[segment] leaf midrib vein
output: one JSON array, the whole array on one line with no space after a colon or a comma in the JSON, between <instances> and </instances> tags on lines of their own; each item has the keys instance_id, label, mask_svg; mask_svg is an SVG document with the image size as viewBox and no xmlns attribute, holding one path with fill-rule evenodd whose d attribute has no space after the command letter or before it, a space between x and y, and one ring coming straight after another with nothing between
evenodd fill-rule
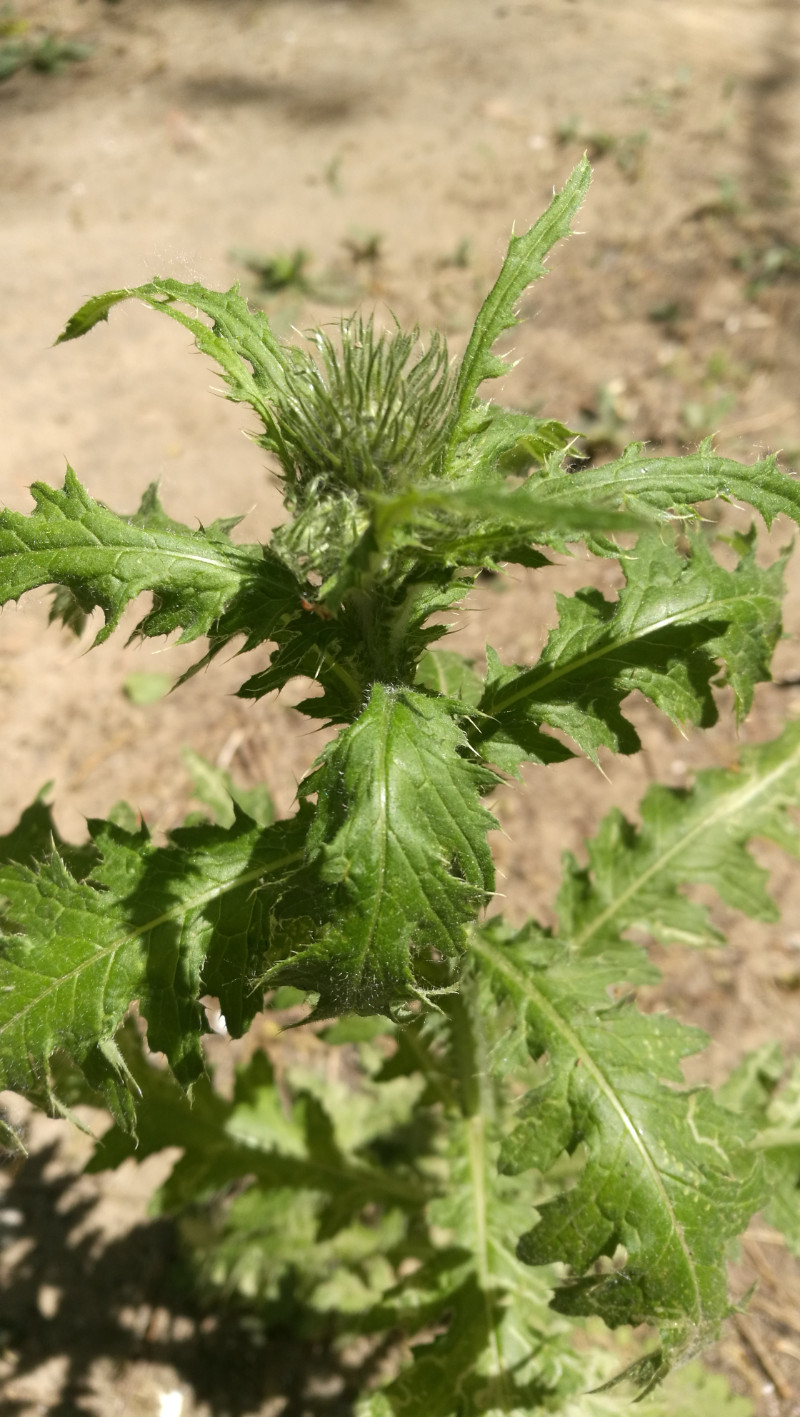
<instances>
[{"instance_id":1,"label":"leaf midrib vein","mask_svg":"<svg viewBox=\"0 0 800 1417\"><path fill-rule=\"evenodd\" d=\"M538 680L534 678L538 665L530 671L532 682L521 688L518 680L514 692L500 693L492 706L492 715L496 716L515 704L518 700L531 697L554 682L577 672L598 659L609 656L614 652L663 629L696 617L701 620L704 611L737 604L745 598L750 604L758 597L744 591L740 595L728 597L722 600L706 601L699 605L663 618L613 641L597 647L591 651L554 668Z\"/></svg>"},{"instance_id":2,"label":"leaf midrib vein","mask_svg":"<svg viewBox=\"0 0 800 1417\"><path fill-rule=\"evenodd\" d=\"M800 746L792 755L765 777L757 777L755 781L739 791L729 794L707 815L702 816L693 826L682 832L675 842L658 856L639 876L598 915L594 917L588 926L572 940L573 949L579 950L639 891L699 834L716 825L727 816L732 816L765 791L769 790L780 777L794 766L800 753Z\"/></svg>"},{"instance_id":3,"label":"leaf midrib vein","mask_svg":"<svg viewBox=\"0 0 800 1417\"><path fill-rule=\"evenodd\" d=\"M375 759L376 765L375 782L378 801L379 828L378 835L377 878L373 905L363 946L360 955L360 973L363 974L367 959L374 947L380 917L386 892L388 841L391 830L389 819L389 775L388 744L390 724L396 704L394 697L386 690L386 699L383 709L378 751Z\"/></svg>"},{"instance_id":4,"label":"leaf midrib vein","mask_svg":"<svg viewBox=\"0 0 800 1417\"><path fill-rule=\"evenodd\" d=\"M128 554L140 557L156 555L167 558L171 561L184 561L211 566L224 571L230 575L253 576L254 572L249 567L233 564L234 559L221 554L216 556L196 554L161 545L143 546L125 542L115 545L98 540L95 544L83 543L74 543L56 547L36 548L27 547L22 551L0 553L0 560L7 561L16 556L45 560L64 553L85 552L91 553L102 552L111 553L116 560L122 555Z\"/></svg>"},{"instance_id":5,"label":"leaf midrib vein","mask_svg":"<svg viewBox=\"0 0 800 1417\"><path fill-rule=\"evenodd\" d=\"M677 458L657 459L643 458L626 467L610 464L603 467L569 474L566 487L561 481L543 479L535 488L537 497L548 503L574 499L577 487L579 495L585 489L594 496L608 491L621 498L631 491L636 496L659 493L671 495L675 499L676 490L683 486L687 501L692 503L747 495L745 491L733 492L727 484L746 474L764 472L764 462L751 465L736 464L727 459L712 459L726 466L726 472L715 475L713 467L707 465L698 470L676 466L681 460ZM796 494L793 499L788 491L783 495L797 502L800 485L794 477L781 473L773 466L769 471L781 478L780 493L793 488ZM669 486L642 486L642 474L659 476L666 463ZM763 480L757 489L765 506L772 502L773 511L780 489L763 485ZM713 487L708 486L701 493L697 493L697 481L704 477ZM591 476L597 472L604 472L604 477Z\"/></svg>"},{"instance_id":6,"label":"leaf midrib vein","mask_svg":"<svg viewBox=\"0 0 800 1417\"><path fill-rule=\"evenodd\" d=\"M304 853L302 848L265 865L255 868L236 876L233 880L200 893L191 899L177 902L175 906L149 921L119 936L107 945L98 948L70 971L54 980L51 985L39 993L4 1023L0 1023L0 1035L13 1026L17 1025L33 1010L59 989L77 978L84 970L95 967L106 955L110 959L128 944L176 918L225 895L231 890L273 873L301 859Z\"/></svg>"},{"instance_id":7,"label":"leaf midrib vein","mask_svg":"<svg viewBox=\"0 0 800 1417\"><path fill-rule=\"evenodd\" d=\"M692 1254L655 1161L643 1137L638 1130L604 1071L552 1003L523 975L487 942L475 936L470 946L499 973L505 976L545 1017L566 1042L619 1118L620 1123L643 1160L652 1183L670 1220L672 1231L677 1237L691 1281L696 1303L695 1317L699 1321L703 1311L702 1296Z\"/></svg>"}]
</instances>

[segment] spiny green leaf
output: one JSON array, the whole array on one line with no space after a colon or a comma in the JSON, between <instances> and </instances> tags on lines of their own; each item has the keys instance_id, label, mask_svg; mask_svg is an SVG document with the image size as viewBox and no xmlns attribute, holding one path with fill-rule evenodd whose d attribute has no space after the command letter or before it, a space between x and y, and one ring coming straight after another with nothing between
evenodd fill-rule
<instances>
[{"instance_id":1,"label":"spiny green leaf","mask_svg":"<svg viewBox=\"0 0 800 1417\"><path fill-rule=\"evenodd\" d=\"M549 464L554 455L559 459L578 435L557 420L539 418L529 414L512 411L491 403L475 405L470 421L470 434L459 444L451 457L448 470L454 481L477 481L496 482L510 475L517 476L527 473L532 467Z\"/></svg>"},{"instance_id":2,"label":"spiny green leaf","mask_svg":"<svg viewBox=\"0 0 800 1417\"><path fill-rule=\"evenodd\" d=\"M18 865L35 869L38 863L49 859L55 849L76 880L84 879L98 858L98 851L91 842L77 846L64 840L57 829L50 805L45 801L53 784L49 783L42 787L34 802L23 811L19 821L11 831L0 838L0 866Z\"/></svg>"},{"instance_id":3,"label":"spiny green leaf","mask_svg":"<svg viewBox=\"0 0 800 1417\"><path fill-rule=\"evenodd\" d=\"M752 536L742 540L740 564L730 572L717 563L702 536L693 537L686 557L654 533L641 536L631 553L618 552L627 582L615 602L589 587L570 598L558 595L559 621L534 668L503 667L491 649L486 689L478 705L480 728L472 737L481 754L502 770L515 772L522 760L552 761L553 748L538 730L542 724L565 731L594 762L601 745L622 753L635 753L641 746L637 732L621 710L622 700L637 688L674 721L708 726L717 720L717 711L711 691L713 682L731 683L740 719L750 709L755 683L769 678L769 661L781 629L780 613L785 555L764 571L756 563Z\"/></svg>"},{"instance_id":4,"label":"spiny green leaf","mask_svg":"<svg viewBox=\"0 0 800 1417\"><path fill-rule=\"evenodd\" d=\"M711 884L725 903L754 918L774 921L779 913L766 887L768 872L747 852L747 842L759 836L774 841L795 857L800 855L800 834L788 810L800 803L800 722L794 721L776 741L743 748L739 765L734 770L710 769L699 773L691 790L651 786L640 805L642 827L637 830L616 809L606 817L596 837L588 844L589 866L583 869L567 855L565 881L559 896L560 933L581 955L596 954L616 944L622 932L635 926L662 941L704 945L717 943L723 938L709 922L707 908L681 894L680 884Z\"/></svg>"},{"instance_id":5,"label":"spiny green leaf","mask_svg":"<svg viewBox=\"0 0 800 1417\"><path fill-rule=\"evenodd\" d=\"M391 1197L412 1208L426 1201L430 1191L413 1175L413 1166L399 1167L397 1176L384 1178L365 1163L367 1140L390 1132L410 1109L415 1093L413 1088L379 1085L360 1077L359 1100L333 1089L325 1093L330 1115L321 1101L296 1083L297 1069L290 1064L282 1072L283 1089L277 1088L271 1063L263 1052L256 1052L248 1062L236 1068L233 1099L224 1099L206 1074L197 1084L190 1101L168 1072L149 1063L129 1024L119 1039L128 1068L147 1101L136 1139L116 1125L105 1133L88 1168L92 1173L114 1167L129 1156L140 1162L169 1146L181 1146L185 1153L161 1191L161 1209L175 1210L249 1175L256 1175L261 1186L294 1184L330 1196L348 1197L351 1215L378 1196ZM354 1131L349 1113L355 1101L361 1126ZM406 1095L400 1106L392 1106L392 1091Z\"/></svg>"},{"instance_id":6,"label":"spiny green leaf","mask_svg":"<svg viewBox=\"0 0 800 1417\"><path fill-rule=\"evenodd\" d=\"M548 1077L525 1099L519 1124L505 1146L503 1160L508 1171L547 1170L563 1151L586 1150L586 1162L574 1186L538 1208L538 1223L521 1238L518 1254L528 1264L568 1263L574 1275L555 1293L554 1306L565 1314L600 1314L611 1327L648 1323L658 1328L662 1348L637 1364L631 1375L646 1390L657 1383L677 1360L691 1355L712 1339L729 1310L724 1263L724 1242L741 1231L763 1198L763 1168L747 1145L750 1130L739 1118L717 1106L708 1090L684 1088L680 1061L703 1046L705 1036L662 1015L646 1017L628 1003L609 999L609 964L583 959L579 969L565 947L527 928L514 937L499 925L476 935L471 946L481 968L489 972L501 997L512 998L533 1059L548 1058Z\"/></svg>"},{"instance_id":7,"label":"spiny green leaf","mask_svg":"<svg viewBox=\"0 0 800 1417\"><path fill-rule=\"evenodd\" d=\"M655 511L671 517L697 519L696 504L718 498L736 504L741 502L755 509L769 525L781 513L800 523L800 481L779 469L774 455L748 465L715 455L708 439L695 454L678 457L650 457L642 444L631 444L619 459L604 465L545 475L535 473L525 482L532 498L548 506L572 506L576 499L583 499L646 514Z\"/></svg>"},{"instance_id":8,"label":"spiny green leaf","mask_svg":"<svg viewBox=\"0 0 800 1417\"><path fill-rule=\"evenodd\" d=\"M291 679L302 676L316 681L324 691L321 695L304 700L300 706L301 711L313 717L323 718L332 723L351 722L360 710L368 680L365 670L362 636L353 633L354 627L345 616L321 618L316 615L312 602L307 602L310 607L287 618L275 635L277 647L271 654L268 665L249 677L237 692L241 698L258 698L282 689Z\"/></svg>"},{"instance_id":9,"label":"spiny green leaf","mask_svg":"<svg viewBox=\"0 0 800 1417\"><path fill-rule=\"evenodd\" d=\"M294 984L321 993L315 1016L324 1017L348 1011L367 1013L385 1012L423 987L415 974L415 959L436 951L451 959L463 949L465 924L485 901L494 884L486 834L495 821L480 803L480 795L495 779L484 767L462 756L467 740L455 721L450 704L413 690L375 684L359 718L328 747L303 787L303 795L317 794L317 810L309 841L309 858L316 868L291 908L297 917L286 926L286 950L294 945L298 952L275 966L269 982ZM327 918L320 923L319 904L327 899Z\"/></svg>"},{"instance_id":10,"label":"spiny green leaf","mask_svg":"<svg viewBox=\"0 0 800 1417\"><path fill-rule=\"evenodd\" d=\"M442 481L405 490L393 496L377 495L370 499L373 510L372 532L378 552L403 550L448 563L476 564L505 557L506 549L522 541L545 542L554 530L567 538L610 529L632 530L645 522L600 500L593 502L576 498L568 505L539 505L527 486L486 487L479 483L452 485Z\"/></svg>"},{"instance_id":11,"label":"spiny green leaf","mask_svg":"<svg viewBox=\"0 0 800 1417\"><path fill-rule=\"evenodd\" d=\"M94 643L102 642L111 634L127 604L145 590L154 593L154 607L141 619L133 633L145 636L166 635L181 627L180 643L208 634L214 654L235 635L245 635L248 647L265 639L299 601L300 589L291 572L265 547L233 545L227 535L230 523L193 531L165 517L152 487L146 494L138 513L130 517L118 516L90 497L69 468L62 491L37 483L31 488L37 509L29 516L7 510L0 511L0 604L17 599L25 592L48 583L68 586L85 613L99 606L106 620Z\"/></svg>"},{"instance_id":12,"label":"spiny green leaf","mask_svg":"<svg viewBox=\"0 0 800 1417\"><path fill-rule=\"evenodd\" d=\"M209 827L179 830L167 847L154 847L144 827L134 835L108 823L90 823L97 857L86 880L77 880L57 851L36 864L0 867L0 891L6 926L0 953L0 1075L3 1087L47 1095L51 1056L59 1049L79 1065L92 1086L102 1091L123 1123L131 1124L124 1070L112 1039L131 1002L139 999L153 1049L163 1050L184 1086L193 1082L204 1069L199 1044L204 1025L199 999L207 992L218 996L231 1032L239 1033L260 1006L253 985L264 950L267 916L284 879L302 857L305 817L262 830L242 815L230 831Z\"/></svg>"},{"instance_id":13,"label":"spiny green leaf","mask_svg":"<svg viewBox=\"0 0 800 1417\"><path fill-rule=\"evenodd\" d=\"M591 168L584 157L574 170L561 192L554 197L547 211L522 237L512 236L500 274L480 310L460 366L455 396L455 418L451 442L451 454L471 428L473 402L482 381L504 374L510 365L492 354L493 347L502 333L516 324L515 306L529 285L545 274L544 259L556 242L569 234L572 221L584 199L589 186Z\"/></svg>"},{"instance_id":14,"label":"spiny green leaf","mask_svg":"<svg viewBox=\"0 0 800 1417\"><path fill-rule=\"evenodd\" d=\"M194 336L197 347L217 362L229 387L230 400L249 403L266 427L269 446L273 446L277 431L270 400L285 386L285 375L292 358L273 335L266 317L262 312L251 312L235 286L226 292L211 291L199 284L186 284L170 279L156 279L140 287L115 290L90 299L69 320L57 343L65 342L84 335L102 321L106 321L112 307L128 299L137 299L184 325ZM177 308L178 303L187 305L211 318L211 328L200 319Z\"/></svg>"},{"instance_id":15,"label":"spiny green leaf","mask_svg":"<svg viewBox=\"0 0 800 1417\"><path fill-rule=\"evenodd\" d=\"M565 1326L545 1318L550 1289L547 1279L519 1261L513 1242L531 1212L518 1180L498 1174L498 1134L489 1117L476 1113L449 1127L447 1193L429 1203L427 1214L430 1222L452 1236L452 1243L467 1253L468 1261L452 1268L449 1292L444 1289L428 1323L450 1318L445 1335L415 1348L415 1363L391 1385L392 1413L434 1414L438 1417L460 1417L460 1413L523 1414L576 1390L581 1381L577 1369L564 1358Z\"/></svg>"}]
</instances>

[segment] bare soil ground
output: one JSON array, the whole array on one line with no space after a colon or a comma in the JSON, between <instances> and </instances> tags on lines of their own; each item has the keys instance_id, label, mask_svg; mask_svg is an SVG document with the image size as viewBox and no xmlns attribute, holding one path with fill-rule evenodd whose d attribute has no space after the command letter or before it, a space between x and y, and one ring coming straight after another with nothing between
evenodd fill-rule
<instances>
[{"instance_id":1,"label":"bare soil ground","mask_svg":"<svg viewBox=\"0 0 800 1417\"><path fill-rule=\"evenodd\" d=\"M720 450L746 460L779 448L788 467L800 465L800 192L800 11L791 0L95 0L21 0L19 16L93 45L92 57L53 74L22 71L0 85L0 386L3 392L2 502L26 510L32 480L59 481L67 457L92 494L120 511L133 510L146 483L158 478L168 512L190 523L246 511L242 537L265 535L281 513L259 451L241 435L242 410L207 394L215 378L174 325L125 306L85 342L51 349L61 325L87 295L164 274L242 289L264 302L281 332L331 318L355 305L444 330L458 353L514 224L528 226L584 148L595 158L595 182L576 237L553 254L552 275L529 296L502 400L572 421L601 454L636 436L673 452L716 430ZM9 1414L159 1414L162 1393L181 1393L185 1417L279 1413L284 1380L297 1415L348 1413L348 1378L247 1340L223 1320L209 1327L168 1288L170 1230L144 1220L153 1169L80 1179L86 1142L60 1124L36 1121L28 1167L6 1177L6 1296L0 1300L0 1382ZM301 728L290 699L251 705L231 697L242 668L221 662L165 701L138 707L122 691L131 670L178 674L193 658L191 647L124 647L124 632L95 654L48 624L45 594L6 611L0 620L0 705L4 730L2 832L49 779L62 832L80 837L85 819L126 798L159 834L182 819L192 791L179 754L186 744L251 781L266 779L283 813L321 741ZM531 793L500 792L497 855L511 914L548 909L563 847L577 848L612 801L631 812L651 777L683 784L697 766L732 761L738 742L728 716L713 733L685 739L641 705L634 710L647 750L637 759L606 764L608 779L580 761L527 777ZM800 894L794 866L765 852L783 909L782 925L763 930L732 920L728 951L668 958L658 1000L708 1029L715 1041L700 1065L714 1079L750 1046L776 1036L797 1050ZM736 1285L760 1281L751 1317L730 1329L712 1357L764 1417L800 1412L800 1269L758 1224L743 1254ZM576 560L555 572L482 585L460 620L460 645L479 657L488 638L507 661L535 655L554 619L552 589L611 583L607 569ZM244 248L271 255L305 249L310 289L265 295L233 252ZM739 738L759 741L800 705L797 687L765 686ZM800 677L800 578L795 561L776 679Z\"/></svg>"}]
</instances>

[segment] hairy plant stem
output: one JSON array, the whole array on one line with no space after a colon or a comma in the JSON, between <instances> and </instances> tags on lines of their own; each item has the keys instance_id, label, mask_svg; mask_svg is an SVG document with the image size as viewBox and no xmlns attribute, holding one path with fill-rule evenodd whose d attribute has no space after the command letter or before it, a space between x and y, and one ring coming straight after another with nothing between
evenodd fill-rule
<instances>
[{"instance_id":1,"label":"hairy plant stem","mask_svg":"<svg viewBox=\"0 0 800 1417\"><path fill-rule=\"evenodd\" d=\"M487 1056L486 1038L481 1025L477 989L474 980L466 980L460 994L448 999L446 1010L451 1022L453 1053L457 1066L459 1100L466 1134L474 1231L474 1249L476 1268L482 1294L493 1373L501 1385L501 1410L510 1410L512 1397L512 1384L504 1358L500 1330L502 1311L496 1297L496 1282L492 1265L492 1246L489 1228L490 1180L492 1173L492 1160L489 1147L489 1131L494 1120L495 1109Z\"/></svg>"}]
</instances>

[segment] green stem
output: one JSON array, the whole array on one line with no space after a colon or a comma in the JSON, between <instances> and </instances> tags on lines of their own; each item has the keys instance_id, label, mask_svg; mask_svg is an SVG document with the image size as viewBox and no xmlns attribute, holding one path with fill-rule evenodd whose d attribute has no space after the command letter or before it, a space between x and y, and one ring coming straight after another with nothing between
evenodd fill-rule
<instances>
[{"instance_id":1,"label":"green stem","mask_svg":"<svg viewBox=\"0 0 800 1417\"><path fill-rule=\"evenodd\" d=\"M474 981L465 980L461 994L448 1000L447 1011L451 1021L453 1052L456 1059L461 1108L465 1126L474 1230L473 1250L483 1301L493 1369L502 1386L501 1411L511 1410L512 1389L504 1358L500 1333L502 1309L497 1302L497 1289L492 1269L492 1246L489 1227L490 1186L489 1171L493 1164L488 1151L487 1123L492 1124L494 1110L486 1054L486 1044L480 1021L479 1002Z\"/></svg>"},{"instance_id":2,"label":"green stem","mask_svg":"<svg viewBox=\"0 0 800 1417\"><path fill-rule=\"evenodd\" d=\"M467 1119L481 1114L483 1099L481 1094L480 1065L483 1060L480 1056L482 1041L475 1026L477 1022L476 1011L467 1005L475 1003L473 998L474 988L469 980L464 980L461 994L448 997L445 1007L450 1020L451 1029L452 1051L456 1064L458 1084L458 1100L462 1116Z\"/></svg>"},{"instance_id":3,"label":"green stem","mask_svg":"<svg viewBox=\"0 0 800 1417\"><path fill-rule=\"evenodd\" d=\"M422 1037L418 1026L410 1026L403 1034L405 1044L413 1054L421 1071L427 1082L447 1111L454 1110L458 1105L456 1095L450 1080L438 1065Z\"/></svg>"}]
</instances>

